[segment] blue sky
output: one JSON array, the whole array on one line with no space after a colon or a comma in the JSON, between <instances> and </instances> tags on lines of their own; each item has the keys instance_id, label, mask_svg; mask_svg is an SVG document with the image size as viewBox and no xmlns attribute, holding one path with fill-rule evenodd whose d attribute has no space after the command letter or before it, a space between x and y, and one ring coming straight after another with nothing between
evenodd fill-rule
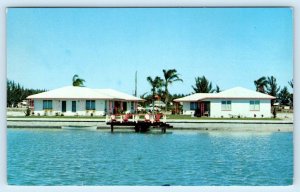
<instances>
[{"instance_id":1,"label":"blue sky","mask_svg":"<svg viewBox=\"0 0 300 192\"><path fill-rule=\"evenodd\" d=\"M68 8L9 8L7 15L7 77L29 88L52 89L70 85L74 74L77 74L86 81L85 86L93 88L112 88L132 94L134 90L134 73L138 70L138 96L150 90L150 85L146 80L147 76L163 76L162 70L176 68L184 82L173 83L170 88L170 93L182 93L187 94L193 91L191 86L195 84L195 77L205 75L214 85L218 85L222 90L238 86L255 90L253 81L262 76L276 76L279 85L284 86L293 78L293 13L291 8L141 8Z\"/></svg>"}]
</instances>

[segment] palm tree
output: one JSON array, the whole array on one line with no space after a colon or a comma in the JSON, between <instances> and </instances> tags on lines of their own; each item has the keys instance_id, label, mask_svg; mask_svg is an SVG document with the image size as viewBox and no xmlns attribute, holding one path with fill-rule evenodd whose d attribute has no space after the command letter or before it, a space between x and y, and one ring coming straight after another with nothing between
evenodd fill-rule
<instances>
[{"instance_id":1,"label":"palm tree","mask_svg":"<svg viewBox=\"0 0 300 192\"><path fill-rule=\"evenodd\" d=\"M161 78L157 76L153 79L149 76L148 75L147 80L150 84L152 88L151 87L152 95L152 113L154 110L154 102L156 91L156 89L158 89L162 87L163 83L163 79L161 79Z\"/></svg>"},{"instance_id":2,"label":"palm tree","mask_svg":"<svg viewBox=\"0 0 300 192\"><path fill-rule=\"evenodd\" d=\"M279 96L280 103L283 105L289 105L290 103L290 94L286 86L284 86L284 88L280 91Z\"/></svg>"},{"instance_id":3,"label":"palm tree","mask_svg":"<svg viewBox=\"0 0 300 192\"><path fill-rule=\"evenodd\" d=\"M266 77L262 76L264 77L259 78L259 79L254 81L254 83L256 87L256 91L258 92L265 93L265 87L267 86L267 82Z\"/></svg>"},{"instance_id":4,"label":"palm tree","mask_svg":"<svg viewBox=\"0 0 300 192\"><path fill-rule=\"evenodd\" d=\"M166 103L165 111L167 111L167 108L169 99L169 95L168 86L172 84L174 82L179 81L183 82L183 81L180 77L179 79L179 74L178 74L176 69L172 69L166 70L164 68L163 72L164 76L164 85L163 83L165 90L164 89L165 93L165 105Z\"/></svg>"},{"instance_id":5,"label":"palm tree","mask_svg":"<svg viewBox=\"0 0 300 192\"><path fill-rule=\"evenodd\" d=\"M292 89L293 87L293 78L292 80L287 83L291 86Z\"/></svg>"},{"instance_id":6,"label":"palm tree","mask_svg":"<svg viewBox=\"0 0 300 192\"><path fill-rule=\"evenodd\" d=\"M214 89L212 87L212 83L207 80L205 76L201 76L203 77L199 77L195 78L196 83L194 88L194 86L192 86L192 87L196 93L213 93L214 91Z\"/></svg>"},{"instance_id":7,"label":"palm tree","mask_svg":"<svg viewBox=\"0 0 300 192\"><path fill-rule=\"evenodd\" d=\"M277 97L278 95L279 90L280 92L280 87L278 87L276 80L276 78L272 76L270 77L268 77L267 80L267 87L266 85L267 94L271 95L272 96ZM274 103L274 100L271 101L272 107Z\"/></svg>"},{"instance_id":8,"label":"palm tree","mask_svg":"<svg viewBox=\"0 0 300 192\"><path fill-rule=\"evenodd\" d=\"M82 87L84 86L83 82L84 84L85 80L80 78L79 77L77 74L75 74L72 79L73 84L72 82L73 86L77 86Z\"/></svg>"},{"instance_id":9,"label":"palm tree","mask_svg":"<svg viewBox=\"0 0 300 192\"><path fill-rule=\"evenodd\" d=\"M145 100L147 101L142 103L141 102L141 106L145 107L150 103L148 102L152 100L152 95L149 95L148 92L146 92L144 93L141 95L140 94L140 98L144 99Z\"/></svg>"},{"instance_id":10,"label":"palm tree","mask_svg":"<svg viewBox=\"0 0 300 192\"><path fill-rule=\"evenodd\" d=\"M158 87L157 92L156 90L156 94L161 100L165 100L165 95L166 95L164 90L162 88L163 84L163 82L161 87Z\"/></svg>"},{"instance_id":11,"label":"palm tree","mask_svg":"<svg viewBox=\"0 0 300 192\"><path fill-rule=\"evenodd\" d=\"M220 88L217 84L216 87L215 92L217 93L221 92Z\"/></svg>"}]
</instances>

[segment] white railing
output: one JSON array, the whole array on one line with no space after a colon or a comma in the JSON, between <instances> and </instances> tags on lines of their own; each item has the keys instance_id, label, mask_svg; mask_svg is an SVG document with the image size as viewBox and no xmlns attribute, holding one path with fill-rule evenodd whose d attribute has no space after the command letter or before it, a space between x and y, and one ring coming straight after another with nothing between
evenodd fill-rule
<instances>
[{"instance_id":1,"label":"white railing","mask_svg":"<svg viewBox=\"0 0 300 192\"><path fill-rule=\"evenodd\" d=\"M140 116L150 115L149 116L148 122L149 120L152 123L156 122L156 118L155 114L133 114L131 119L130 117L127 121L136 122L136 124L139 120L140 122ZM117 121L123 123L125 120L125 116L127 115L106 115L105 120L106 123L114 121ZM160 116L159 122L160 121L164 123L166 123L167 119L166 115L164 113L161 118ZM146 121L146 119L142 119L145 121Z\"/></svg>"}]
</instances>

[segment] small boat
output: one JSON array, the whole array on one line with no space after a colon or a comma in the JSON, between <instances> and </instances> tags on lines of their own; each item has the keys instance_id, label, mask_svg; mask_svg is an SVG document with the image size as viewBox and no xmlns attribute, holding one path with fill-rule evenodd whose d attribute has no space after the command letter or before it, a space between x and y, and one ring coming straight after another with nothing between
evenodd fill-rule
<instances>
[{"instance_id":1,"label":"small boat","mask_svg":"<svg viewBox=\"0 0 300 192\"><path fill-rule=\"evenodd\" d=\"M96 130L97 128L97 126L63 126L60 128L67 130Z\"/></svg>"}]
</instances>

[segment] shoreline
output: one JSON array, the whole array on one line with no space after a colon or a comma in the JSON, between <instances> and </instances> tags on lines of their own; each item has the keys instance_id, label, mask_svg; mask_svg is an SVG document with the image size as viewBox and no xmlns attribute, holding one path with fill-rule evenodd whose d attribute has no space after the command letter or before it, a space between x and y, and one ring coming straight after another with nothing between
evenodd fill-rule
<instances>
[{"instance_id":1,"label":"shoreline","mask_svg":"<svg viewBox=\"0 0 300 192\"><path fill-rule=\"evenodd\" d=\"M173 120L171 119L166 122L174 127L166 130L192 130L215 131L256 131L260 132L265 131L270 131L275 132L279 131L286 132L293 132L293 122L289 120L183 120ZM37 118L32 119L20 118L7 118L7 128L52 128L59 129L63 126L97 126L97 129L110 130L110 125L106 125L105 119L65 119L49 118L45 119ZM133 129L133 126L115 126L117 130ZM151 129L159 129L155 127Z\"/></svg>"}]
</instances>

